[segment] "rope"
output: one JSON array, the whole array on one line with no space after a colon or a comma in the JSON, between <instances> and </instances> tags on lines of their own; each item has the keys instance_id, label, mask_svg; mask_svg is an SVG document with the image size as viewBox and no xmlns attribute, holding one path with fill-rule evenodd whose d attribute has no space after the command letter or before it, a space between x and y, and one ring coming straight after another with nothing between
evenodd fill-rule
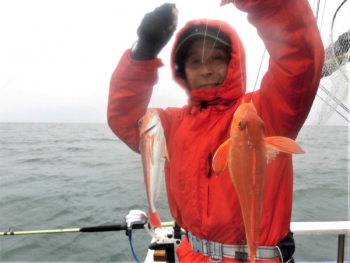
<instances>
[{"instance_id":1,"label":"rope","mask_svg":"<svg viewBox=\"0 0 350 263\"><path fill-rule=\"evenodd\" d=\"M323 9L321 22L320 27L320 31L319 29L320 33L322 28L323 23L324 13L325 12L326 0L324 2L324 4Z\"/></svg>"},{"instance_id":2,"label":"rope","mask_svg":"<svg viewBox=\"0 0 350 263\"><path fill-rule=\"evenodd\" d=\"M348 113L350 114L350 110L348 109L346 105L345 105L340 101L333 95L324 87L321 85L318 87L324 92L331 98L339 105Z\"/></svg>"},{"instance_id":3,"label":"rope","mask_svg":"<svg viewBox=\"0 0 350 263\"><path fill-rule=\"evenodd\" d=\"M283 258L280 248L278 246L275 246L279 252L281 261L281 263L285 263L283 262Z\"/></svg>"},{"instance_id":4,"label":"rope","mask_svg":"<svg viewBox=\"0 0 350 263\"><path fill-rule=\"evenodd\" d=\"M316 22L318 19L319 8L320 0L318 0L317 4L316 13L316 17L315 15L316 18Z\"/></svg>"},{"instance_id":5,"label":"rope","mask_svg":"<svg viewBox=\"0 0 350 263\"><path fill-rule=\"evenodd\" d=\"M340 62L338 58L336 57L334 47L334 42L333 33L334 23L339 10L347 0L344 0L337 9L334 15L332 20L331 31L331 39L332 43L331 48L333 55L334 59L336 62L340 71L345 78L347 82L348 81L349 81L348 77L346 75L340 68Z\"/></svg>"},{"instance_id":6,"label":"rope","mask_svg":"<svg viewBox=\"0 0 350 263\"><path fill-rule=\"evenodd\" d=\"M350 121L338 111L326 101L321 97L317 94L318 97L323 101L330 107L336 111L334 112L336 112L348 122L350 123Z\"/></svg>"}]
</instances>

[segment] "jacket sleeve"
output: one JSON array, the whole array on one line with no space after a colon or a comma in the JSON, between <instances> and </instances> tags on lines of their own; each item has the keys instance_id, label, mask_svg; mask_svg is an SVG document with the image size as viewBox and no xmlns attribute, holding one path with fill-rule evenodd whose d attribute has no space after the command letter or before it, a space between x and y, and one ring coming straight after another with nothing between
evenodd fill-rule
<instances>
[{"instance_id":1,"label":"jacket sleeve","mask_svg":"<svg viewBox=\"0 0 350 263\"><path fill-rule=\"evenodd\" d=\"M259 35L262 39L270 56L268 70L264 76L262 81L260 90L255 94L260 98L258 104L258 111L265 123L265 135L278 135L290 137L295 139L307 117L317 92L321 76L324 59L324 49L314 16L308 2L304 0L235 0L235 6L239 9L248 13L248 20L252 25L256 27Z\"/></svg>"},{"instance_id":2,"label":"jacket sleeve","mask_svg":"<svg viewBox=\"0 0 350 263\"><path fill-rule=\"evenodd\" d=\"M156 59L148 61L137 61L130 58L130 50L127 50L123 55L111 78L109 94L107 114L108 120L108 124L113 132L135 152L139 152L139 144L138 121L145 113L152 94L153 86L157 83L158 77L157 69L163 65L160 59Z\"/></svg>"}]
</instances>

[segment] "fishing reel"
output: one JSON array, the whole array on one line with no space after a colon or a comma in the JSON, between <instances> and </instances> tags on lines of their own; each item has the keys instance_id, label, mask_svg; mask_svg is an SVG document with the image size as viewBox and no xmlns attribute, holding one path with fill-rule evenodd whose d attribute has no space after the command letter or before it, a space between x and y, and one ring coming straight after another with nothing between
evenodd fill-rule
<instances>
[{"instance_id":1,"label":"fishing reel","mask_svg":"<svg viewBox=\"0 0 350 263\"><path fill-rule=\"evenodd\" d=\"M182 240L186 234L187 233L183 230L175 223L172 228L170 232L168 228L168 233L162 238L158 240L152 240L153 242L149 245L149 249L154 251L153 255L153 259L155 262L160 261L171 263L173 263L178 262L176 257L175 256L175 251L180 244ZM162 230L164 234L164 232L166 230Z\"/></svg>"},{"instance_id":2,"label":"fishing reel","mask_svg":"<svg viewBox=\"0 0 350 263\"><path fill-rule=\"evenodd\" d=\"M127 229L133 229L131 228L135 225L141 225L143 226L148 221L148 217L146 213L140 210L131 210L127 216L125 216L127 227Z\"/></svg>"},{"instance_id":3,"label":"fishing reel","mask_svg":"<svg viewBox=\"0 0 350 263\"><path fill-rule=\"evenodd\" d=\"M152 260L156 262L159 261L172 263L176 263L175 251L181 242L186 233L175 223L171 222L167 223L162 223L163 228L159 229L158 228L154 229L151 228L148 222L148 217L146 213L140 210L131 210L125 218L126 219L127 229L126 233L131 239L131 230L144 228L146 231L152 238L151 244L149 245L149 249L154 251Z\"/></svg>"}]
</instances>

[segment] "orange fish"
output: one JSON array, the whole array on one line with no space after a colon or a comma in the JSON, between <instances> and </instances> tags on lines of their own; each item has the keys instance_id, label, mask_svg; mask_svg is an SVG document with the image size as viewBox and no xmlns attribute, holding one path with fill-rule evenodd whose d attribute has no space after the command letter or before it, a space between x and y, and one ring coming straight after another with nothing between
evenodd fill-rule
<instances>
[{"instance_id":1,"label":"orange fish","mask_svg":"<svg viewBox=\"0 0 350 263\"><path fill-rule=\"evenodd\" d=\"M273 160L278 153L282 152L290 154L295 153L305 153L296 142L289 138L277 136L269 137L264 137L263 133L264 127L264 123L261 118L257 115L256 110L252 102L247 103L243 102L235 112L231 126L230 133L230 138L223 143L217 150L213 158L213 169L217 175L228 165L229 173L237 192L243 217L247 242L249 249L249 257L251 262L255 262L256 251L258 246L259 234L262 211L263 196L264 192L266 173L266 164Z\"/></svg>"},{"instance_id":2,"label":"orange fish","mask_svg":"<svg viewBox=\"0 0 350 263\"><path fill-rule=\"evenodd\" d=\"M149 207L149 213L150 224L152 228L161 228L161 222L155 204L159 194L161 181L161 159L165 157L169 160L164 132L157 110L148 108L146 114L138 121L140 138L140 149L142 160L147 196Z\"/></svg>"}]
</instances>

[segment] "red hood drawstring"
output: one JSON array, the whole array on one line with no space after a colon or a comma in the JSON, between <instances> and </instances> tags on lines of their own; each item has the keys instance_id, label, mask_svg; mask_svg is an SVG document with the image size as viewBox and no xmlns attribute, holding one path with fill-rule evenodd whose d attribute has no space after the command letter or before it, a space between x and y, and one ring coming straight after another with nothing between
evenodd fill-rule
<instances>
[{"instance_id":1,"label":"red hood drawstring","mask_svg":"<svg viewBox=\"0 0 350 263\"><path fill-rule=\"evenodd\" d=\"M194 106L195 107L199 107L199 110L206 109L209 107L207 106L217 106L221 105L227 107L231 105L235 100L236 99L227 100L229 99L222 99L219 97L212 100L206 101L208 100L196 100L192 98L189 99L189 104Z\"/></svg>"}]
</instances>

